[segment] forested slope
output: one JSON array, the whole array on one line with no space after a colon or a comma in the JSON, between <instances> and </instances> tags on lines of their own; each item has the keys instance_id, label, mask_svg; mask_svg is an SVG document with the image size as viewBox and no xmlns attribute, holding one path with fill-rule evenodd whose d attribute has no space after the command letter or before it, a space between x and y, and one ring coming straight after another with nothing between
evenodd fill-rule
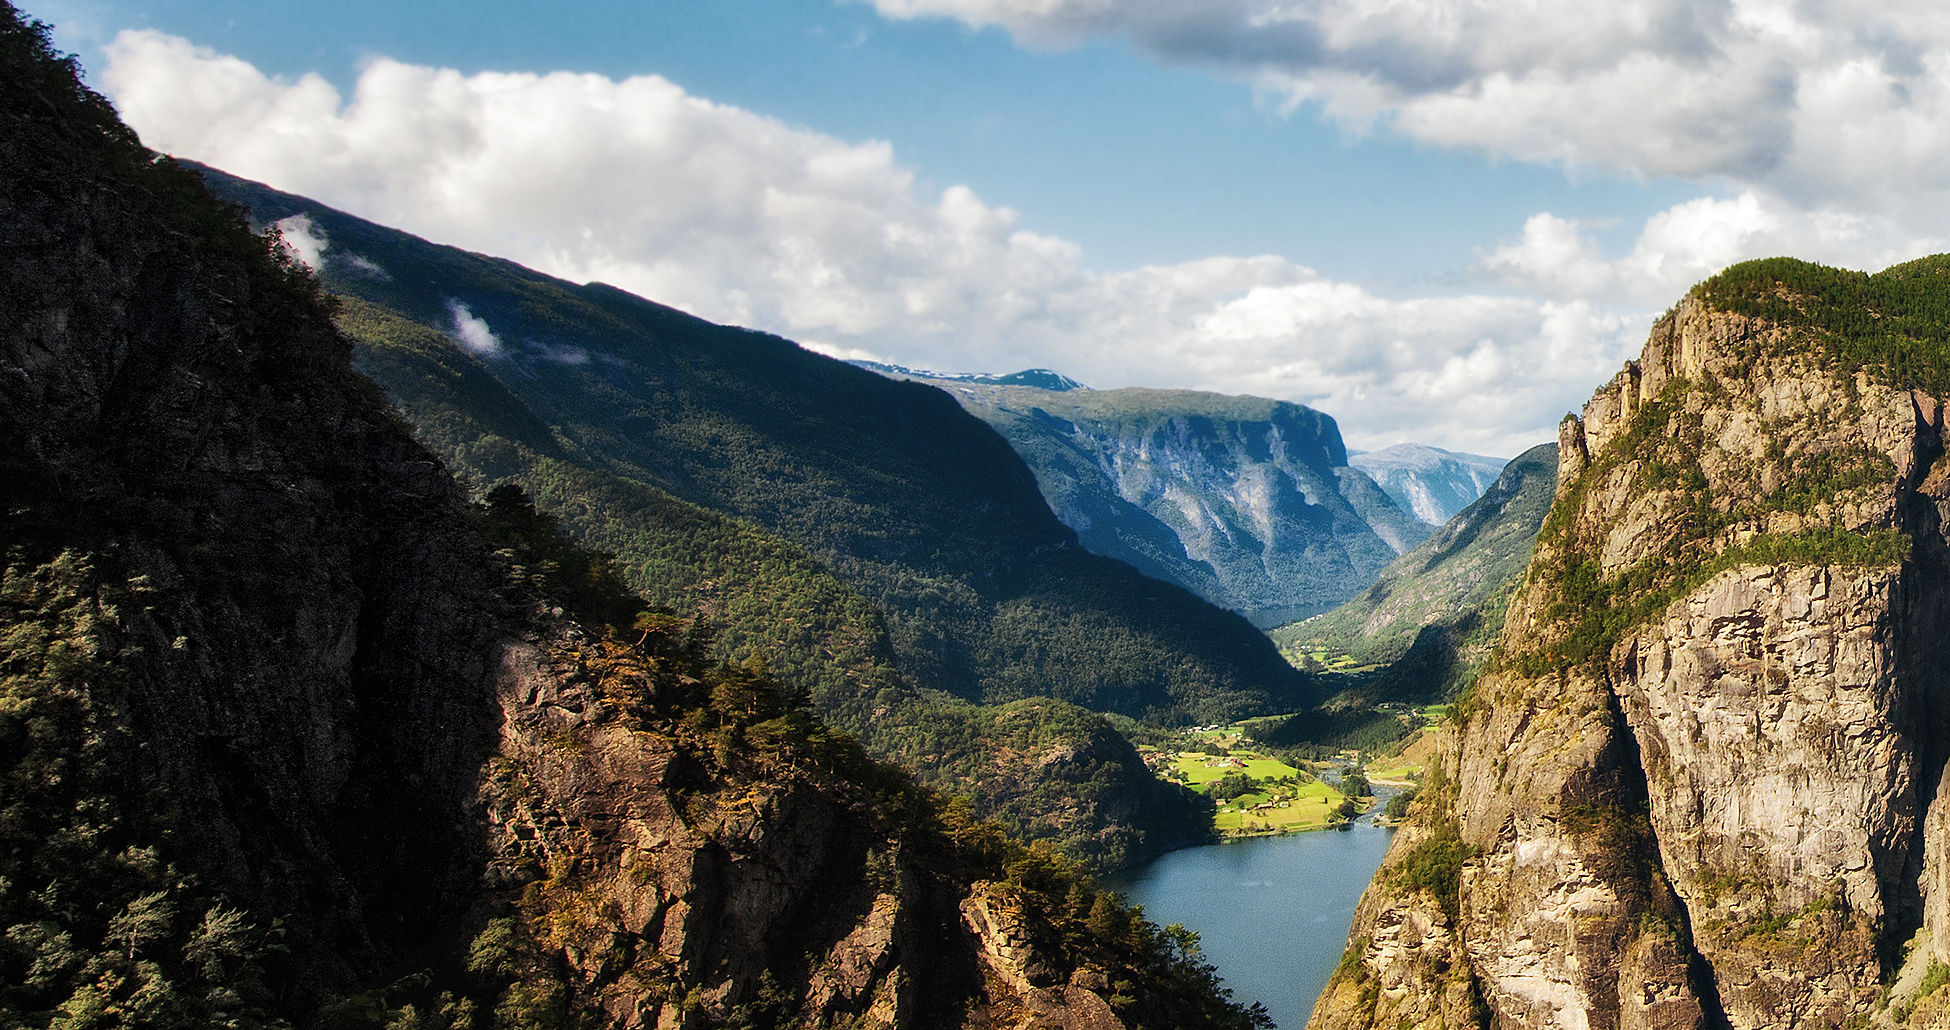
<instances>
[{"instance_id":1,"label":"forested slope","mask_svg":"<svg viewBox=\"0 0 1950 1030\"><path fill-rule=\"evenodd\" d=\"M1188 940L1141 922L1059 858L1024 847L828 730L767 675L715 662L623 588L605 560L565 539L511 487L475 505L359 375L316 282L205 191L196 175L149 153L10 5L0 10L0 464L10 491L0 515L0 882L0 1026L287 1027L555 1030L586 1026L889 1027L1074 1025L1251 1027L1257 1020L1225 999Z\"/></svg>"},{"instance_id":2,"label":"forested slope","mask_svg":"<svg viewBox=\"0 0 1950 1030\"><path fill-rule=\"evenodd\" d=\"M1113 868L1208 838L1211 807L1195 794L1152 777L1132 747L1097 714L1059 699L1018 707L1014 735L1033 738L1034 747L1012 748L985 733L1001 710L922 687L901 670L881 609L804 549L751 522L682 501L651 485L543 453L496 427L548 444L534 424L510 424L526 410L477 362L455 347L451 338L356 299L343 298L338 321L360 343L354 361L381 381L396 385L393 396L429 443L456 456L459 468L505 470L582 541L620 557L620 574L643 596L684 620L694 644L723 661L760 667L806 693L821 716L858 735L874 754L913 768L925 783L973 798L979 812L1098 868Z\"/></svg>"},{"instance_id":3,"label":"forested slope","mask_svg":"<svg viewBox=\"0 0 1950 1030\"><path fill-rule=\"evenodd\" d=\"M709 509L744 517L796 543L881 608L899 665L920 684L982 702L1048 695L1090 708L1172 721L1207 720L1303 703L1309 687L1245 621L1080 548L1045 505L1028 471L1003 440L937 389L883 378L760 333L714 325L600 284L577 286L496 260L436 245L255 185L212 173L210 182L267 222L302 214L327 245L319 275L330 290L368 302L384 314L454 338L462 311L494 334L492 351L409 356L369 370L437 440L442 427L473 421L481 435L449 433L441 447L461 470L493 480L525 472L534 454L647 484ZM492 392L494 412L475 402Z\"/></svg>"},{"instance_id":4,"label":"forested slope","mask_svg":"<svg viewBox=\"0 0 1950 1030\"><path fill-rule=\"evenodd\" d=\"M1491 487L1432 536L1386 568L1368 589L1329 613L1274 629L1270 635L1283 649L1296 656L1322 652L1348 656L1361 665L1383 665L1387 668L1360 676L1351 690L1371 700L1435 701L1460 688L1474 672L1501 631L1510 595L1528 565L1535 537L1549 509L1556 480L1557 454L1555 443L1534 447L1509 462Z\"/></svg>"}]
</instances>

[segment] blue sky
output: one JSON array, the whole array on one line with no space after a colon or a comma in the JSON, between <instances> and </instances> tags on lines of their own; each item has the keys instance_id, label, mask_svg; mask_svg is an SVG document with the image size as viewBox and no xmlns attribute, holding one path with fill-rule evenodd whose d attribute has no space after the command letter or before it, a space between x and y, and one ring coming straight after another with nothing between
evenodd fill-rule
<instances>
[{"instance_id":1,"label":"blue sky","mask_svg":"<svg viewBox=\"0 0 1950 1030\"><path fill-rule=\"evenodd\" d=\"M56 0L33 6L150 143L442 241L501 254L572 279L600 278L714 318L780 332L823 350L962 370L1051 365L1097 386L1182 386L1287 397L1334 413L1357 446L1411 440L1506 455L1540 438L1638 345L1651 315L1727 261L1782 252L1864 268L1942 248L1947 52L1929 8L1671 0L1491 7L1460 0L847 0L673 0L661 3L439 3Z\"/></svg>"},{"instance_id":2,"label":"blue sky","mask_svg":"<svg viewBox=\"0 0 1950 1030\"><path fill-rule=\"evenodd\" d=\"M863 4L796 0L666 0L653 4L609 2L563 5L534 2L394 3L351 0L328 4L226 0L124 2L63 1L38 8L63 46L101 67L100 46L126 27L158 28L292 78L313 71L347 89L368 56L474 71L590 71L617 78L655 72L692 92L844 138L890 140L907 163L938 184L963 183L1022 212L1027 223L1082 244L1089 263L1104 268L1187 260L1215 253L1277 253L1327 274L1393 292L1458 288L1474 249L1519 233L1525 218L1541 209L1572 218L1616 220L1606 242L1629 245L1629 231L1653 213L1701 192L1695 184L1598 171L1569 175L1556 168L1422 146L1382 133L1359 135L1302 110L1290 113L1240 80L1155 62L1119 43L1098 40L1064 48L1019 49L1000 28L976 29L950 20L890 21Z\"/></svg>"}]
</instances>

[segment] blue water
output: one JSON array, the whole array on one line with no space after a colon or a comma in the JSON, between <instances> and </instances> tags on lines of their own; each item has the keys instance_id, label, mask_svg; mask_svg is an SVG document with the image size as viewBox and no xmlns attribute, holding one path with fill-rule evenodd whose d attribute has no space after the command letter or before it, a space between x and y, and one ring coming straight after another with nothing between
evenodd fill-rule
<instances>
[{"instance_id":1,"label":"blue water","mask_svg":"<svg viewBox=\"0 0 1950 1030\"><path fill-rule=\"evenodd\" d=\"M1178 922L1199 933L1206 959L1218 969L1237 1002L1261 1002L1282 1030L1301 1030L1344 949L1354 908L1382 858L1394 831L1373 826L1369 815L1346 831L1327 830L1213 845L1172 852L1145 866L1102 878L1102 883L1143 908L1146 917L1163 926Z\"/></svg>"}]
</instances>

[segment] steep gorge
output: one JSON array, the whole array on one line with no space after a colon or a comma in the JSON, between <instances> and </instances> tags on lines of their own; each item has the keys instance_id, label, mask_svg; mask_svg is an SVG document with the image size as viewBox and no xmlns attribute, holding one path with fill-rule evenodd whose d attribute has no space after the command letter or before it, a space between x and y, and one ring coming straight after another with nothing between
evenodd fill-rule
<instances>
[{"instance_id":1,"label":"steep gorge","mask_svg":"<svg viewBox=\"0 0 1950 1030\"><path fill-rule=\"evenodd\" d=\"M1942 1026L1950 936L1943 829L1950 630L1950 463L1943 455L1947 262L1937 257L1866 276L1782 260L1738 266L1696 288L1653 331L1643 353L1561 427L1556 498L1488 669L1456 711L1441 764L1361 904L1346 957L1309 1024L1326 1027L1817 1027L1880 1021Z\"/></svg>"}]
</instances>

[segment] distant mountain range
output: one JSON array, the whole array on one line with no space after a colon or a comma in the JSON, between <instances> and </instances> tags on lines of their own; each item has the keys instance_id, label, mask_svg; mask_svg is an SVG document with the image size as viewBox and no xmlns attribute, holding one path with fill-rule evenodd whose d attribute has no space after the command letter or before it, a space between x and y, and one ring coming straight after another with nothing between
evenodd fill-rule
<instances>
[{"instance_id":1,"label":"distant mountain range","mask_svg":"<svg viewBox=\"0 0 1950 1030\"><path fill-rule=\"evenodd\" d=\"M1495 480L1501 461L1410 444L1350 458L1331 416L1288 402L1188 391L1139 389L1091 390L1074 380L1042 368L1010 374L946 373L871 362L854 362L888 376L937 384L1002 434L1029 465L1051 507L1091 551L1125 561L1147 574L1174 582L1265 627L1325 612L1361 591L1394 559L1414 546Z\"/></svg>"},{"instance_id":2,"label":"distant mountain range","mask_svg":"<svg viewBox=\"0 0 1950 1030\"><path fill-rule=\"evenodd\" d=\"M1350 452L1349 464L1368 473L1398 504L1413 512L1418 519L1433 525L1441 525L1482 495L1485 489L1498 478L1507 463L1506 459L1459 453L1419 444L1403 443L1372 452Z\"/></svg>"},{"instance_id":3,"label":"distant mountain range","mask_svg":"<svg viewBox=\"0 0 1950 1030\"><path fill-rule=\"evenodd\" d=\"M948 373L914 369L903 366L867 360L852 360L849 364L893 377L1000 386L1027 386L1057 392L1089 388L1078 381L1048 369L1036 368L1008 374L972 373Z\"/></svg>"},{"instance_id":4,"label":"distant mountain range","mask_svg":"<svg viewBox=\"0 0 1950 1030\"><path fill-rule=\"evenodd\" d=\"M1330 613L1275 629L1271 634L1289 655L1348 656L1360 665L1386 665L1386 670L1366 678L1357 689L1368 700L1438 700L1473 671L1501 629L1509 594L1528 565L1536 536L1551 503L1557 476L1557 444L1542 444L1509 462L1487 491L1423 543L1384 569L1373 585Z\"/></svg>"}]
</instances>

